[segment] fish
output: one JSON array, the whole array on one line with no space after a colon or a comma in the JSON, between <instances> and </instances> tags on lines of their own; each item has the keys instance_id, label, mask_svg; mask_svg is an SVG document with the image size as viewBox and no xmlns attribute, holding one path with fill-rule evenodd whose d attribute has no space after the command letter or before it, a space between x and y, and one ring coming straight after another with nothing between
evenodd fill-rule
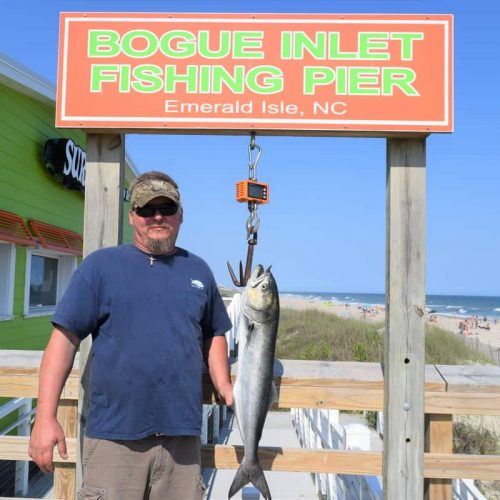
<instances>
[{"instance_id":1,"label":"fish","mask_svg":"<svg viewBox=\"0 0 500 500\"><path fill-rule=\"evenodd\" d=\"M244 447L244 457L229 489L228 498L232 497L244 486L250 482L260 491L265 500L272 500L269 488L258 458L258 446L268 411L272 404L278 400L278 394L273 379L273 369L280 311L278 289L270 267L265 270L259 263L251 274L241 298L241 313L238 330L239 336L237 374L233 392L233 406Z\"/></svg>"}]
</instances>

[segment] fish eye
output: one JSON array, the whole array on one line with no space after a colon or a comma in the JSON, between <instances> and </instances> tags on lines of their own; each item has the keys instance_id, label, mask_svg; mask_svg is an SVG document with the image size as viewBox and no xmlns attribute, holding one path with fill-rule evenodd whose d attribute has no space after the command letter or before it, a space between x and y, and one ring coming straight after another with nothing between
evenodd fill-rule
<instances>
[{"instance_id":1,"label":"fish eye","mask_svg":"<svg viewBox=\"0 0 500 500\"><path fill-rule=\"evenodd\" d=\"M267 284L265 283L264 284L263 283L261 287L264 291L267 287Z\"/></svg>"}]
</instances>

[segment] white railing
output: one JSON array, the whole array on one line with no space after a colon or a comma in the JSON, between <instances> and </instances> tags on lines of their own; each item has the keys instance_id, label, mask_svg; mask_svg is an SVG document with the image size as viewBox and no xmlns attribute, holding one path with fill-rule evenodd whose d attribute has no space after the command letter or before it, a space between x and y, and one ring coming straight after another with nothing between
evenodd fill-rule
<instances>
[{"instance_id":1,"label":"white railing","mask_svg":"<svg viewBox=\"0 0 500 500\"><path fill-rule=\"evenodd\" d=\"M339 412L335 410L307 409L292 409L294 425L302 447L311 448L358 450L370 451L370 431L367 426L356 424L340 425L339 420ZM374 476L322 474L312 474L318 492L328 499L350 499L371 500L383 498L381 479ZM487 500L471 479L458 479L453 481L453 498L458 500ZM377 412L377 432L381 437L383 434L383 412Z\"/></svg>"},{"instance_id":2,"label":"white railing","mask_svg":"<svg viewBox=\"0 0 500 500\"><path fill-rule=\"evenodd\" d=\"M29 436L31 428L31 419L35 411L32 407L32 398L15 398L0 406L0 420L1 420L17 410L17 419L6 427L0 431L0 435L6 435L17 429L17 436ZM26 496L28 492L29 472L29 461L16 461L14 495L17 496Z\"/></svg>"},{"instance_id":3,"label":"white railing","mask_svg":"<svg viewBox=\"0 0 500 500\"><path fill-rule=\"evenodd\" d=\"M213 444L218 442L221 428L227 417L227 411L226 406L205 404L203 406L202 428L201 439L201 444Z\"/></svg>"},{"instance_id":4,"label":"white railing","mask_svg":"<svg viewBox=\"0 0 500 500\"><path fill-rule=\"evenodd\" d=\"M464 500L486 500L486 498L474 484L474 481L471 479L458 479L458 480L452 480L453 498Z\"/></svg>"},{"instance_id":5,"label":"white railing","mask_svg":"<svg viewBox=\"0 0 500 500\"><path fill-rule=\"evenodd\" d=\"M293 423L302 448L311 448L357 450L370 450L370 431L367 426L356 424L341 425L339 421L339 410L313 409L291 409ZM339 474L316 474L312 474L317 493L321 495L328 500L358 499L363 500L379 500L383 499L382 487L380 479L374 476L362 476Z\"/></svg>"},{"instance_id":6,"label":"white railing","mask_svg":"<svg viewBox=\"0 0 500 500\"><path fill-rule=\"evenodd\" d=\"M238 329L240 317L241 307L241 293L235 293L231 299L225 299L225 302L229 302L226 309L233 326L226 334L226 339L228 346L228 353L229 357L235 357L237 344L238 340Z\"/></svg>"}]
</instances>

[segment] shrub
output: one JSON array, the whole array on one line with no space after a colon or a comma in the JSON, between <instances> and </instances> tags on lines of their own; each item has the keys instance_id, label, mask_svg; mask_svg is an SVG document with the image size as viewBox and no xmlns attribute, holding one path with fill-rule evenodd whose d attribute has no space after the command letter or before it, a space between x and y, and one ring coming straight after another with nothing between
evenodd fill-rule
<instances>
[{"instance_id":1,"label":"shrub","mask_svg":"<svg viewBox=\"0 0 500 500\"><path fill-rule=\"evenodd\" d=\"M484 364L490 362L487 358L475 350L467 346L454 334L436 326L426 325L426 363L431 364L466 364L472 362Z\"/></svg>"},{"instance_id":2,"label":"shrub","mask_svg":"<svg viewBox=\"0 0 500 500\"><path fill-rule=\"evenodd\" d=\"M453 452L461 454L494 455L500 453L500 436L493 432L481 426L478 427L466 422L456 422L453 427Z\"/></svg>"},{"instance_id":3,"label":"shrub","mask_svg":"<svg viewBox=\"0 0 500 500\"><path fill-rule=\"evenodd\" d=\"M368 426L373 429L376 429L377 425L377 412L375 411L366 411L365 414L365 419L367 423Z\"/></svg>"},{"instance_id":4,"label":"shrub","mask_svg":"<svg viewBox=\"0 0 500 500\"><path fill-rule=\"evenodd\" d=\"M299 311L282 308L281 313L277 344L276 357L284 359L302 359L340 361L382 361L383 355L383 336L377 332L381 328L380 324L344 319L332 314L313 310Z\"/></svg>"},{"instance_id":5,"label":"shrub","mask_svg":"<svg viewBox=\"0 0 500 500\"><path fill-rule=\"evenodd\" d=\"M383 323L366 322L350 319L341 318L333 314L319 311L312 309L301 311L290 309L282 309L278 334L276 356L283 359L299 359L341 361L382 362L384 355ZM488 363L487 359L481 354L465 345L452 333L432 325L426 325L426 364L445 364Z\"/></svg>"}]
</instances>

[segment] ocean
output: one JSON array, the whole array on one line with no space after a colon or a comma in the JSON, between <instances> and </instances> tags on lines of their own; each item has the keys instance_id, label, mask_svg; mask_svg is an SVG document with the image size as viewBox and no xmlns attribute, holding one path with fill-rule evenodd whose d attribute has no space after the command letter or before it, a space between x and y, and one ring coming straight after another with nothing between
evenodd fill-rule
<instances>
[{"instance_id":1,"label":"ocean","mask_svg":"<svg viewBox=\"0 0 500 500\"><path fill-rule=\"evenodd\" d=\"M500 320L500 297L487 296L443 295L427 295L426 300L426 305L428 312L454 317L462 317L477 316L481 319L485 317L489 320ZM381 293L310 292L281 292L280 294L284 296L294 296L310 300L338 302L364 306L381 305L385 305L385 295Z\"/></svg>"}]
</instances>

